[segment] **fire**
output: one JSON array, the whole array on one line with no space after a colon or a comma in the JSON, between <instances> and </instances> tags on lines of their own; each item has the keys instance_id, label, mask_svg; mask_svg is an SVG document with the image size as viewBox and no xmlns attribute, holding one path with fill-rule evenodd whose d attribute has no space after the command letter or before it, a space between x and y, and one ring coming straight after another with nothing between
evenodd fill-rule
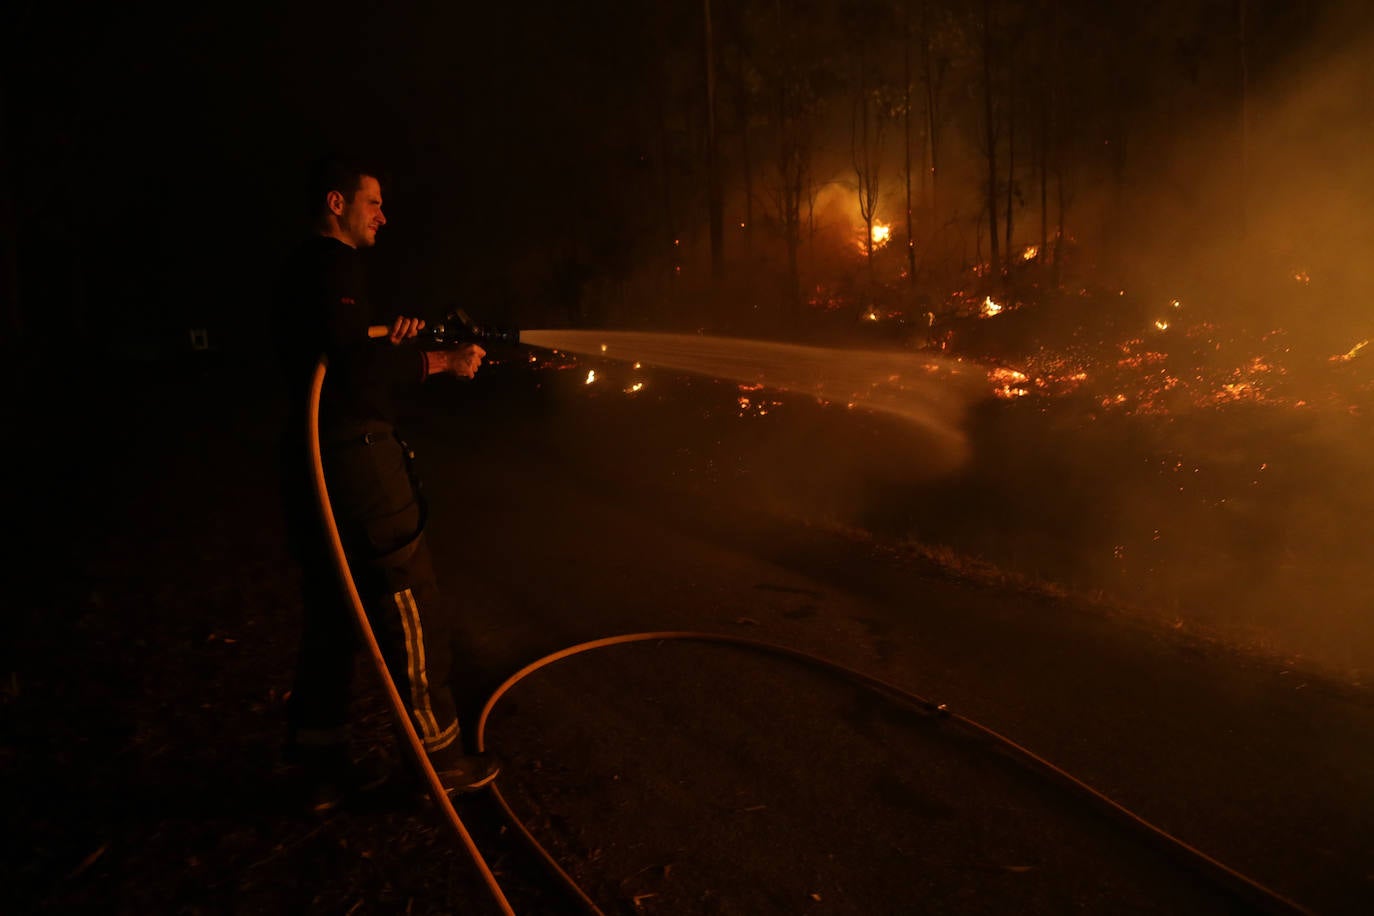
<instances>
[{"instance_id":1,"label":"fire","mask_svg":"<svg viewBox=\"0 0 1374 916\"><path fill-rule=\"evenodd\" d=\"M629 387L625 389L625 393L630 394L636 393L642 390L644 386L644 382L635 382Z\"/></svg>"},{"instance_id":2,"label":"fire","mask_svg":"<svg viewBox=\"0 0 1374 916\"><path fill-rule=\"evenodd\" d=\"M1039 255L1039 245L1030 245L1025 248L1021 256L1023 261L1032 261Z\"/></svg>"},{"instance_id":3,"label":"fire","mask_svg":"<svg viewBox=\"0 0 1374 916\"><path fill-rule=\"evenodd\" d=\"M1310 284L1311 278L1307 271L1303 270L1299 270L1294 273L1293 278L1295 281L1301 284L1306 285Z\"/></svg>"},{"instance_id":4,"label":"fire","mask_svg":"<svg viewBox=\"0 0 1374 916\"><path fill-rule=\"evenodd\" d=\"M1004 307L1000 304L994 301L990 295L985 298L981 308L981 317L992 317L1002 312Z\"/></svg>"},{"instance_id":5,"label":"fire","mask_svg":"<svg viewBox=\"0 0 1374 916\"><path fill-rule=\"evenodd\" d=\"M596 375L595 370L589 370L585 383L589 385L596 381Z\"/></svg>"},{"instance_id":6,"label":"fire","mask_svg":"<svg viewBox=\"0 0 1374 916\"><path fill-rule=\"evenodd\" d=\"M1344 354L1340 354L1330 357L1330 362L1348 362L1353 359L1369 344L1369 339L1358 342L1354 347Z\"/></svg>"},{"instance_id":7,"label":"fire","mask_svg":"<svg viewBox=\"0 0 1374 916\"><path fill-rule=\"evenodd\" d=\"M1155 320L1154 325L1158 330L1163 331L1168 329L1170 325L1168 321L1162 320Z\"/></svg>"},{"instance_id":8,"label":"fire","mask_svg":"<svg viewBox=\"0 0 1374 916\"><path fill-rule=\"evenodd\" d=\"M1007 399L1026 396L1030 392L1023 384L1028 381L1028 375L1019 371L1002 367L991 369L988 374L989 381L994 385L993 392L996 397Z\"/></svg>"},{"instance_id":9,"label":"fire","mask_svg":"<svg viewBox=\"0 0 1374 916\"><path fill-rule=\"evenodd\" d=\"M870 237L873 251L878 250L886 246L891 238L891 225L883 224L875 221L872 225ZM857 244L860 251L865 253L869 250L861 231Z\"/></svg>"}]
</instances>

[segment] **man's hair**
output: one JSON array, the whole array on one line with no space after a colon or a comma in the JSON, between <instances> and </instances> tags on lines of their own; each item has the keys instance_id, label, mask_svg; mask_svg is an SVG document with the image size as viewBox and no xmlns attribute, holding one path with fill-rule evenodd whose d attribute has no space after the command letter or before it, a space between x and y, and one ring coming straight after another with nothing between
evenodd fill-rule
<instances>
[{"instance_id":1,"label":"man's hair","mask_svg":"<svg viewBox=\"0 0 1374 916\"><path fill-rule=\"evenodd\" d=\"M382 177L380 171L360 161L328 156L316 161L312 166L308 189L308 215L313 219L319 219L325 211L327 194L332 191L339 191L349 202L360 186L364 175L376 178L380 182Z\"/></svg>"}]
</instances>

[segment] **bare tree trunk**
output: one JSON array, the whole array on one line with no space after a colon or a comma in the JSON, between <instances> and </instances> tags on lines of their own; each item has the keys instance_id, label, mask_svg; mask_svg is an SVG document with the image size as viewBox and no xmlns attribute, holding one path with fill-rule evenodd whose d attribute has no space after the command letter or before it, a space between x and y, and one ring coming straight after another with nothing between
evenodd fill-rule
<instances>
[{"instance_id":1,"label":"bare tree trunk","mask_svg":"<svg viewBox=\"0 0 1374 916\"><path fill-rule=\"evenodd\" d=\"M868 281L871 288L873 281L873 226L879 203L881 153L883 128L883 115L876 111L871 119L868 94L866 57L861 49L859 59L858 83L851 129L851 160L856 175L859 210L865 226L865 250Z\"/></svg>"},{"instance_id":2,"label":"bare tree trunk","mask_svg":"<svg viewBox=\"0 0 1374 916\"><path fill-rule=\"evenodd\" d=\"M922 64L926 95L927 139L929 146L929 171L930 191L928 201L931 225L937 227L941 225L938 188L939 175L938 112L938 96L931 52L931 44L929 28L929 0L922 0Z\"/></svg>"},{"instance_id":3,"label":"bare tree trunk","mask_svg":"<svg viewBox=\"0 0 1374 916\"><path fill-rule=\"evenodd\" d=\"M911 118L912 83L911 70L911 0L906 0L904 8L903 61L903 93L904 161L906 217L906 250L908 269L908 285L914 287L916 283L916 266L912 195Z\"/></svg>"},{"instance_id":4,"label":"bare tree trunk","mask_svg":"<svg viewBox=\"0 0 1374 916\"><path fill-rule=\"evenodd\" d=\"M723 233L723 204L716 124L716 94L713 32L710 0L703 0L705 33L704 38L706 81L707 154L709 229L711 255L712 279L718 287L724 275Z\"/></svg>"},{"instance_id":5,"label":"bare tree trunk","mask_svg":"<svg viewBox=\"0 0 1374 916\"><path fill-rule=\"evenodd\" d=\"M1043 78L1040 86L1039 111L1039 165L1040 207L1041 223L1038 256L1042 261L1048 258L1050 253L1048 245L1048 168L1049 146L1049 101L1051 89L1048 78Z\"/></svg>"},{"instance_id":6,"label":"bare tree trunk","mask_svg":"<svg viewBox=\"0 0 1374 916\"><path fill-rule=\"evenodd\" d=\"M983 37L984 90L988 175L988 184L986 202L986 210L988 218L990 245L990 267L992 276L1001 276L1001 263L998 236L996 147L996 127L994 119L992 68L991 0L983 0Z\"/></svg>"},{"instance_id":7,"label":"bare tree trunk","mask_svg":"<svg viewBox=\"0 0 1374 916\"><path fill-rule=\"evenodd\" d=\"M808 258L814 264L815 253L814 246L816 233L815 206L819 189L814 180L813 176L808 168L805 183L807 193L808 213L807 219L808 237Z\"/></svg>"},{"instance_id":8,"label":"bare tree trunk","mask_svg":"<svg viewBox=\"0 0 1374 916\"><path fill-rule=\"evenodd\" d=\"M737 93L737 111L740 123L745 212L743 229L745 254L752 252L752 237L754 229L752 214L753 195L751 158L749 140L750 103L744 71L744 57L742 44L736 43L736 55L738 80Z\"/></svg>"},{"instance_id":9,"label":"bare tree trunk","mask_svg":"<svg viewBox=\"0 0 1374 916\"><path fill-rule=\"evenodd\" d=\"M1240 69L1240 174L1239 209L1241 236L1243 241L1248 235L1249 161L1249 95L1247 13L1247 0L1238 0L1239 59Z\"/></svg>"},{"instance_id":10,"label":"bare tree trunk","mask_svg":"<svg viewBox=\"0 0 1374 916\"><path fill-rule=\"evenodd\" d=\"M1008 156L1006 200L1005 252L1009 262L1013 257L1013 234L1016 149L1015 142L1015 75L1010 70L1011 63L1008 61L1009 70L1007 108L1008 134Z\"/></svg>"},{"instance_id":11,"label":"bare tree trunk","mask_svg":"<svg viewBox=\"0 0 1374 916\"><path fill-rule=\"evenodd\" d=\"M1060 134L1063 45L1062 10L1062 0L1048 0L1051 34L1052 60L1049 70L1049 105L1047 139L1047 164L1052 157L1056 184L1057 219L1053 243L1051 285L1057 289L1062 283L1062 268L1061 259L1065 228L1065 206L1066 200L1063 171L1063 142Z\"/></svg>"},{"instance_id":12,"label":"bare tree trunk","mask_svg":"<svg viewBox=\"0 0 1374 916\"><path fill-rule=\"evenodd\" d=\"M787 260L786 322L793 333L800 328L801 314L800 263L799 257L801 220L800 211L804 183L809 171L809 159L802 121L801 88L797 85L791 45L786 39L787 32L782 0L778 0L776 6L777 34L782 40L776 83L777 94L776 105L779 142L776 161L779 178L777 209L783 228Z\"/></svg>"},{"instance_id":13,"label":"bare tree trunk","mask_svg":"<svg viewBox=\"0 0 1374 916\"><path fill-rule=\"evenodd\" d=\"M1065 238L1066 214L1066 196L1062 156L1056 155L1057 214L1058 218L1055 234L1052 282L1055 287L1059 286L1063 280L1062 263L1062 255Z\"/></svg>"}]
</instances>

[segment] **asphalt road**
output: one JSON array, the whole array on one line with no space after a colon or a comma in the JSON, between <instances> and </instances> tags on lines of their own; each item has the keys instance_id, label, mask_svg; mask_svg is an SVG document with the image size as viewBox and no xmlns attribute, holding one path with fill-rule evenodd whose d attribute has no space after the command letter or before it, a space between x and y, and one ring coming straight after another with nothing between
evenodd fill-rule
<instances>
[{"instance_id":1,"label":"asphalt road","mask_svg":"<svg viewBox=\"0 0 1374 916\"><path fill-rule=\"evenodd\" d=\"M734 390L699 379L658 377L652 397L583 386L580 369L533 368L508 359L468 386L436 384L407 425L432 501L431 537L447 591L460 606L466 655L459 682L469 737L489 693L519 667L568 645L622 633L686 630L732 635L811 653L934 701L1025 746L1194 847L1316 913L1365 913L1374 897L1374 703L1369 691L1094 606L958 578L843 524L831 497L859 475L865 500L880 502L894 466L928 478L919 437L848 411L799 411L762 427L733 411ZM65 392L78 411L50 415L31 470L52 486L29 488L34 550L21 558L29 583L7 661L23 688L5 696L7 801L19 825L6 860L26 912L484 912L469 871L429 812L350 812L316 825L277 809L271 775L296 618L279 535L273 527L272 419L280 408L241 367L189 373L170 389L152 378ZM949 719L895 702L823 668L737 646L671 641L600 649L550 665L515 686L492 713L484 739L506 763L499 784L525 822L608 913L1247 913L1255 904L1000 745ZM573 911L521 863L483 798L464 801L522 913Z\"/></svg>"},{"instance_id":2,"label":"asphalt road","mask_svg":"<svg viewBox=\"0 0 1374 916\"><path fill-rule=\"evenodd\" d=\"M752 483L730 485L693 437L710 436L720 393L701 381L660 379L658 401L628 408L619 392L579 398L580 373L542 374L540 395L499 366L486 388L444 393L415 427L434 506L436 554L465 610L473 704L502 678L540 655L582 641L628 632L702 629L809 651L943 704L1031 749L1165 830L1303 906L1322 912L1363 912L1374 897L1374 713L1370 693L1092 606L961 582L799 507L749 499ZM665 912L1214 912L1226 908L1172 859L989 743L793 662L724 646L640 643L562 661L517 686L494 715L487 743L511 761L501 783L545 826L545 837L605 892ZM856 451L832 450L825 461L860 466L875 443L860 419L839 411L825 434Z\"/></svg>"}]
</instances>

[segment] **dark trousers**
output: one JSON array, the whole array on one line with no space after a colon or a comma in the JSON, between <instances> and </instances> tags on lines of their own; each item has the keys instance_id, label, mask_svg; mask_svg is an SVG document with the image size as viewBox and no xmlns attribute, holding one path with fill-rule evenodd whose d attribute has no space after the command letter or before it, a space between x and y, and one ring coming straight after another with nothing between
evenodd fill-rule
<instances>
[{"instance_id":1,"label":"dark trousers","mask_svg":"<svg viewBox=\"0 0 1374 916\"><path fill-rule=\"evenodd\" d=\"M452 744L458 735L456 708L450 685L453 625L449 609L441 600L423 527L423 506L408 447L393 435L375 433L337 439L322 448L326 483L336 521L356 586L391 676L427 750L434 752ZM289 708L293 740L302 747L336 745L345 742L356 654L360 646L353 610L339 581L321 522L310 495L310 510L299 499L292 512L296 543L303 570L304 627L296 676Z\"/></svg>"}]
</instances>

